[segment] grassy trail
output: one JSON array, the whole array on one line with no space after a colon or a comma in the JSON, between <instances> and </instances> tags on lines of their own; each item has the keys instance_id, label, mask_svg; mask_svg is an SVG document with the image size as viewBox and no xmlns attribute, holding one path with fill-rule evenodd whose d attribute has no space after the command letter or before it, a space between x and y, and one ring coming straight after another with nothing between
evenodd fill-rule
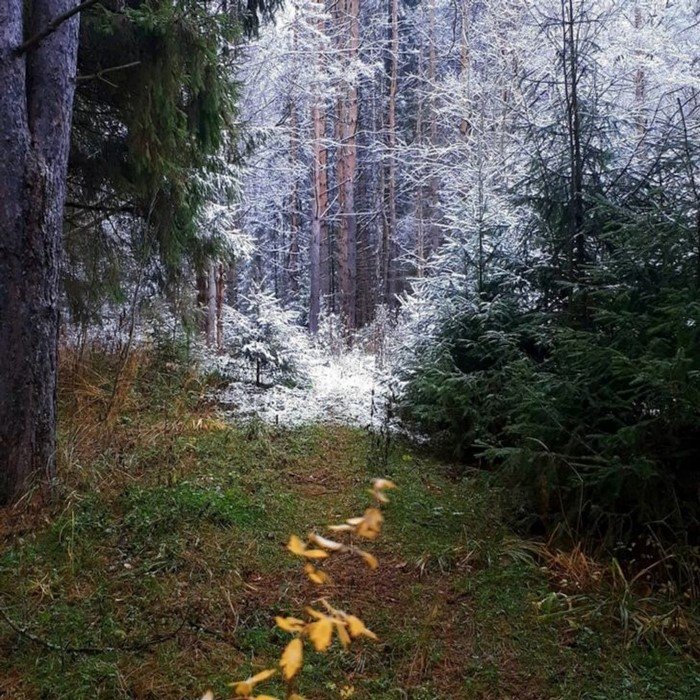
<instances>
[{"instance_id":1,"label":"grassy trail","mask_svg":"<svg viewBox=\"0 0 700 700\"><path fill-rule=\"evenodd\" d=\"M309 652L299 688L309 700L335 699L352 687L354 699L419 700L483 698L700 698L700 670L693 660L666 647L628 644L621 631L601 618L584 621L565 615L543 615L542 601L552 599L551 576L533 560L528 544L515 538L503 522L502 497L477 478L460 478L448 467L406 445L394 445L387 465L373 436L345 427L313 426L287 431L252 425L239 427L223 424L201 399L206 386L184 370L137 369L113 400L107 367L97 363L78 375L65 375L62 397L62 490L52 507L25 504L0 516L0 604L7 620L0 620L0 697L22 698L198 698L210 686L218 698L231 697L226 684L275 663L287 637L272 627L274 614L297 614L320 594L283 546L288 536L360 513L368 501L366 487L373 476L389 476L400 486L386 510L386 532L371 548L382 564L373 573L352 559L334 558L329 568L333 583L324 593L339 607L358 614L381 639L324 655ZM274 681L259 691L282 697ZM102 422L106 401L113 402L110 418Z\"/></svg>"}]
</instances>

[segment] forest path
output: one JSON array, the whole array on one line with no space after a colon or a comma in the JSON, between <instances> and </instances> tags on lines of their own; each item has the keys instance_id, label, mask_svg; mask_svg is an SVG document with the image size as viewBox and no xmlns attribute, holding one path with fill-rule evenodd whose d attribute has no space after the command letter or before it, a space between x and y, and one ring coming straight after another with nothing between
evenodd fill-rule
<instances>
[{"instance_id":1,"label":"forest path","mask_svg":"<svg viewBox=\"0 0 700 700\"><path fill-rule=\"evenodd\" d=\"M51 508L28 505L0 514L0 606L16 628L0 620L0 697L18 699L194 700L212 687L218 700L231 696L228 683L275 664L289 637L274 629L274 615L302 615L305 606L324 594L338 607L359 615L379 637L322 655L308 649L298 688L308 700L340 700L342 688L355 700L568 699L572 698L663 699L700 697L698 666L665 647L653 649L625 645L623 635L602 617L543 613L542 603L556 599L555 578L533 559L531 544L515 537L503 521L502 496L477 475L467 478L426 452L394 439L388 455L380 438L368 431L339 425L315 424L289 429L253 422L238 424L222 421L206 398L211 385L184 365L163 370L142 362L133 385L119 395L110 425L101 418L111 395L103 361L74 379L65 372L61 395L61 496ZM332 582L321 590L306 579L299 562L283 548L291 533L304 534L361 513L371 501L366 488L376 476L389 476L399 485L385 509L385 526L380 539L365 545L380 561L374 572L355 556L333 556L326 567ZM284 698L279 681L272 679L258 692ZM91 653L61 651L90 646Z\"/></svg>"}]
</instances>

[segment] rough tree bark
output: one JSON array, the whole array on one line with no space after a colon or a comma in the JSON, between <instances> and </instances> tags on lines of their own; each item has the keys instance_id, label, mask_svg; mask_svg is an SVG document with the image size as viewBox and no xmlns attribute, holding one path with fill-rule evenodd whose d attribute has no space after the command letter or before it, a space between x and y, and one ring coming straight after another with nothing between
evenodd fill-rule
<instances>
[{"instance_id":1,"label":"rough tree bark","mask_svg":"<svg viewBox=\"0 0 700 700\"><path fill-rule=\"evenodd\" d=\"M435 147L438 143L437 114L437 109L435 88L437 84L436 13L436 0L430 0L428 7L428 44L427 79L429 87L429 94L427 114L428 125L429 157L432 160L436 159ZM437 224L437 219L439 215L438 196L439 185L437 176L433 173L427 183L426 202L427 208L426 217L424 221L426 225L425 238L426 249L424 254L426 259L436 251L441 243L440 229Z\"/></svg>"},{"instance_id":2,"label":"rough tree bark","mask_svg":"<svg viewBox=\"0 0 700 700\"><path fill-rule=\"evenodd\" d=\"M20 50L25 35L38 36L58 18L78 6L78 0L1 0L0 5L0 223L0 504L11 502L40 479L49 485L55 474L59 259L78 45L79 14L64 20L49 34Z\"/></svg>"},{"instance_id":3,"label":"rough tree bark","mask_svg":"<svg viewBox=\"0 0 700 700\"><path fill-rule=\"evenodd\" d=\"M338 259L341 299L341 308L346 330L353 330L356 326L356 264L357 218L355 210L355 184L357 169L356 136L358 116L358 95L356 81L352 75L353 65L359 55L359 0L339 0L337 10L340 50L346 61L347 77L343 80L341 95L338 101L338 129L339 151L337 169L337 176L340 212L340 221L338 237Z\"/></svg>"}]
</instances>

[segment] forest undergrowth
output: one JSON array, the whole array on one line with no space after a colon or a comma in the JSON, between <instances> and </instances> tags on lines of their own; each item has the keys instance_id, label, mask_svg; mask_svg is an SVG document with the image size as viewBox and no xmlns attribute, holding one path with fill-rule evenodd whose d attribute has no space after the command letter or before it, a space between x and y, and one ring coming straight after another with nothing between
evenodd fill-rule
<instances>
[{"instance_id":1,"label":"forest undergrowth","mask_svg":"<svg viewBox=\"0 0 700 700\"><path fill-rule=\"evenodd\" d=\"M472 698L692 698L700 696L697 619L692 605L645 589L642 580L630 580L613 564L595 561L578 549L560 551L516 536L509 526L513 496L490 486L479 473L444 463L422 447L342 425L309 425L287 430L258 422L226 423L210 400L213 380L195 373L176 353L136 352L126 360L98 352L62 357L60 395L60 482L50 503L37 492L3 513L0 522L0 698L198 698L210 687L219 699L231 696L228 683L274 664L285 636L270 623L274 615L291 615L320 592L296 573L297 564L283 546L290 535L362 510L370 478L385 475L400 485L386 509L386 532L373 549L382 566L373 572L351 557L335 556L328 566L334 603L358 613L380 641L308 656L299 691L310 700L345 697L425 700ZM273 679L265 692L282 693Z\"/></svg>"}]
</instances>

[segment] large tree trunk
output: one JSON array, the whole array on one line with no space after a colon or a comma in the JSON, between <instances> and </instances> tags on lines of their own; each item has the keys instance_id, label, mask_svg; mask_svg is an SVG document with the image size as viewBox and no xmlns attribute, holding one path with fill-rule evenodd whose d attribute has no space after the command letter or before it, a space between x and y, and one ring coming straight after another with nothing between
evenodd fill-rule
<instances>
[{"instance_id":1,"label":"large tree trunk","mask_svg":"<svg viewBox=\"0 0 700 700\"><path fill-rule=\"evenodd\" d=\"M313 142L313 192L310 255L310 292L309 329L312 334L317 333L321 306L321 293L322 275L321 271L322 257L322 243L327 236L325 223L328 201L326 171L326 151L322 141L325 134L325 118L318 97L314 102L312 110L312 118L314 131Z\"/></svg>"},{"instance_id":2,"label":"large tree trunk","mask_svg":"<svg viewBox=\"0 0 700 700\"><path fill-rule=\"evenodd\" d=\"M338 239L338 258L340 282L341 309L346 329L352 331L356 326L356 298L357 218L355 208L355 184L357 168L356 138L358 115L358 93L354 78L349 77L343 82L341 95L338 102L338 125L339 149L337 175L340 212L340 219ZM357 59L359 51L359 0L339 0L338 8L340 47L350 74L351 65Z\"/></svg>"},{"instance_id":3,"label":"large tree trunk","mask_svg":"<svg viewBox=\"0 0 700 700\"><path fill-rule=\"evenodd\" d=\"M423 148L427 158L428 170L421 175L416 194L416 230L415 243L416 277L424 277L428 259L440 244L439 230L436 224L438 216L438 181L436 176L434 163L436 159L435 148L437 144L437 126L435 90L437 74L436 33L436 11L435 0L428 0L427 6L428 20L426 43L419 51L418 60L418 72L422 86L422 93L419 100L416 124L416 140Z\"/></svg>"},{"instance_id":4,"label":"large tree trunk","mask_svg":"<svg viewBox=\"0 0 700 700\"><path fill-rule=\"evenodd\" d=\"M223 311L225 295L225 282L224 263L218 262L216 268L216 343L217 351L220 352L223 350L224 342L224 322Z\"/></svg>"},{"instance_id":5,"label":"large tree trunk","mask_svg":"<svg viewBox=\"0 0 700 700\"><path fill-rule=\"evenodd\" d=\"M293 97L290 101L290 164L292 172L292 190L290 196L290 238L286 268L289 302L293 302L298 297L299 289L299 237L301 226L301 206L299 190L299 185L296 174L298 166L300 143L299 126L296 107Z\"/></svg>"},{"instance_id":6,"label":"large tree trunk","mask_svg":"<svg viewBox=\"0 0 700 700\"><path fill-rule=\"evenodd\" d=\"M39 478L49 484L55 475L56 451L56 406L59 260L78 42L78 16L71 17L35 46L29 55L17 51L23 40L26 23L31 36L77 4L75 0L35 0L27 5L31 10L30 22L25 22L25 0L2 0L0 7L0 209L0 503L6 503L21 495Z\"/></svg>"},{"instance_id":7,"label":"large tree trunk","mask_svg":"<svg viewBox=\"0 0 700 700\"><path fill-rule=\"evenodd\" d=\"M237 262L236 258L232 258L226 266L225 279L225 303L233 308L238 308L238 285Z\"/></svg>"},{"instance_id":8,"label":"large tree trunk","mask_svg":"<svg viewBox=\"0 0 700 700\"><path fill-rule=\"evenodd\" d=\"M386 125L386 142L388 159L386 177L386 214L383 230L381 265L382 287L382 302L386 304L392 304L396 293L393 266L393 247L396 241L397 225L396 155L397 139L396 133L398 74L399 33L398 28L398 13L399 7L398 0L389 0L389 88Z\"/></svg>"}]
</instances>

